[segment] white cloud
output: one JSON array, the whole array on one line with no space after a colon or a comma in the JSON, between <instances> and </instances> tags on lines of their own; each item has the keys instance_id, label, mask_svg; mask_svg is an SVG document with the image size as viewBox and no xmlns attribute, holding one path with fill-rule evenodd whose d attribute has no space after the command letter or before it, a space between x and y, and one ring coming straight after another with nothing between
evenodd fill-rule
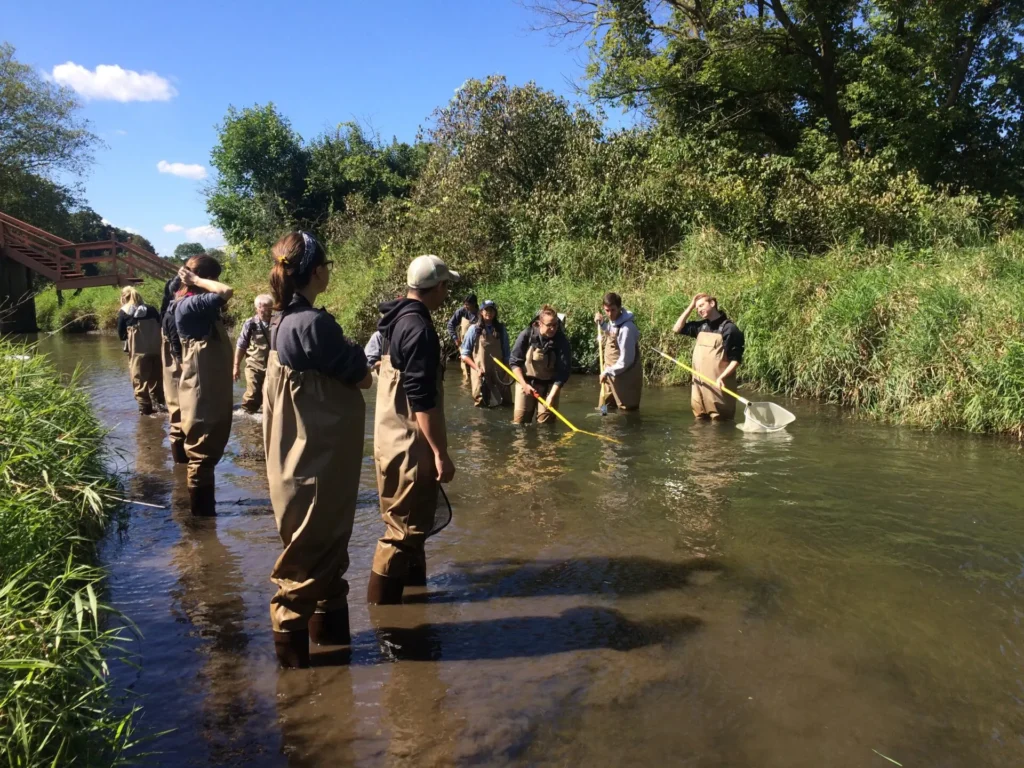
<instances>
[{"instance_id":1,"label":"white cloud","mask_svg":"<svg viewBox=\"0 0 1024 768\"><path fill-rule=\"evenodd\" d=\"M163 231L167 233L174 233L183 231L184 227L180 225L176 224L167 224L163 226Z\"/></svg>"},{"instance_id":2,"label":"white cloud","mask_svg":"<svg viewBox=\"0 0 1024 768\"><path fill-rule=\"evenodd\" d=\"M98 65L94 71L70 61L52 68L51 78L60 84L71 88L86 99L111 100L122 102L145 101L168 101L177 95L177 91L168 80L152 72L141 73L131 70L126 70L117 65Z\"/></svg>"},{"instance_id":3,"label":"white cloud","mask_svg":"<svg viewBox=\"0 0 1024 768\"><path fill-rule=\"evenodd\" d=\"M178 162L170 163L164 160L162 160L157 163L158 172L195 180L200 180L206 178L207 174L206 170L202 165L196 164L187 164Z\"/></svg>"},{"instance_id":4,"label":"white cloud","mask_svg":"<svg viewBox=\"0 0 1024 768\"><path fill-rule=\"evenodd\" d=\"M226 240L222 232L212 225L203 225L186 229L185 232L187 240L198 242L206 246L213 247L221 246L225 244Z\"/></svg>"}]
</instances>

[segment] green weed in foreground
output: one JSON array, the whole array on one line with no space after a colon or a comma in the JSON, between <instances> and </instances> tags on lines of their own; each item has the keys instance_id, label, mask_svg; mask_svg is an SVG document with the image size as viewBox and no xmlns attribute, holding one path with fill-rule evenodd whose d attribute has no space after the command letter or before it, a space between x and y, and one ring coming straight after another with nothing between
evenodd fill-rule
<instances>
[{"instance_id":1,"label":"green weed in foreground","mask_svg":"<svg viewBox=\"0 0 1024 768\"><path fill-rule=\"evenodd\" d=\"M64 383L47 359L32 355L31 351L0 340L0 639L0 753L3 766L105 766L117 763L132 737L132 714L115 714L107 680L107 659L121 655L127 636L101 601L103 570L95 564L95 546L118 507L116 481L105 471L104 433L75 377Z\"/></svg>"}]
</instances>

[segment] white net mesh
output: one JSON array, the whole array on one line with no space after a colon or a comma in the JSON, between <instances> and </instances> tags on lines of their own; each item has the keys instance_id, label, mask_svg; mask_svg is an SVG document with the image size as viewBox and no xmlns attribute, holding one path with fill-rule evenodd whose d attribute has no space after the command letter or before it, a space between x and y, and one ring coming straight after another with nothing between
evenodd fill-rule
<instances>
[{"instance_id":1,"label":"white net mesh","mask_svg":"<svg viewBox=\"0 0 1024 768\"><path fill-rule=\"evenodd\" d=\"M746 432L772 432L780 430L795 421L795 415L778 405L767 402L749 403L745 411L745 420L736 426Z\"/></svg>"}]
</instances>

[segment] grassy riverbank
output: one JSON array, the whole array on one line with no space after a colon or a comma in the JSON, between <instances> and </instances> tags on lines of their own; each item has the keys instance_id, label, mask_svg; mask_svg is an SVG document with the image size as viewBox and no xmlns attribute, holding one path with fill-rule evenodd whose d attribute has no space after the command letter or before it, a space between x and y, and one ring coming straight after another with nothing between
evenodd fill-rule
<instances>
[{"instance_id":1,"label":"grassy riverbank","mask_svg":"<svg viewBox=\"0 0 1024 768\"><path fill-rule=\"evenodd\" d=\"M131 736L131 715L114 715L104 659L118 654L125 637L107 621L109 612L101 603L104 571L95 562L95 546L118 507L116 482L105 470L104 433L76 379L64 383L47 359L30 355L25 349L0 341L0 639L0 753L6 766L97 765L116 764Z\"/></svg>"},{"instance_id":2,"label":"grassy riverbank","mask_svg":"<svg viewBox=\"0 0 1024 768\"><path fill-rule=\"evenodd\" d=\"M741 378L750 387L851 406L876 418L922 427L1002 433L1024 440L1024 235L1018 234L982 247L888 248L837 248L822 256L798 257L784 250L743 245L706 231L683 242L667 265L642 278L622 279L610 258L567 260L563 272L542 280L478 279L471 284L481 299L495 299L512 335L525 326L538 306L547 301L569 315L568 325L577 365L596 371L596 349L591 318L605 290L618 289L636 315L646 348L655 347L687 356L691 342L671 336L670 327L696 291L711 291L747 334L747 355ZM383 248L366 258L351 244L333 247L334 278L324 302L353 337L364 341L373 330L375 302L391 297L402 286L404 261ZM229 271L238 295L237 311L247 314L252 296L265 289L268 264L239 262ZM686 377L650 352L644 363L650 383L678 383Z\"/></svg>"},{"instance_id":3,"label":"grassy riverbank","mask_svg":"<svg viewBox=\"0 0 1024 768\"><path fill-rule=\"evenodd\" d=\"M52 287L35 297L37 322L40 331L52 332L59 330L70 332L82 332L94 330L112 330L116 328L117 313L120 307L120 288L115 286L104 286L82 290L78 295L73 291L63 291L63 303L58 302L57 293ZM137 287L146 301L159 308L164 282L150 277Z\"/></svg>"},{"instance_id":4,"label":"grassy riverbank","mask_svg":"<svg viewBox=\"0 0 1024 768\"><path fill-rule=\"evenodd\" d=\"M683 242L668 259L642 276L624 277L612 254L580 245L562 245L557 274L523 280L470 264L470 285L482 298L496 299L511 334L518 332L542 303L548 302L569 315L568 325L577 364L584 369L597 369L591 317L605 289L619 290L636 316L645 344L687 356L690 342L670 336L671 326L694 292L711 291L747 334L747 355L741 378L748 386L851 406L876 418L927 428L947 428L1008 434L1024 440L1024 234L1015 234L983 247L837 248L821 256L803 257L784 250L742 244L706 231ZM330 290L322 300L352 337L364 342L374 328L377 302L392 297L403 284L405 259L374 243L353 240L330 247L335 266ZM266 291L269 263L252 257L231 262L224 277L237 289L231 310L239 319L250 314L254 295ZM686 377L649 352L644 362L649 383L678 383ZM116 316L116 294L104 305L98 290L89 307L103 318ZM152 280L145 285L146 296L158 298L160 285ZM436 317L439 328L456 304L457 298ZM67 301L64 313L78 311Z\"/></svg>"}]
</instances>

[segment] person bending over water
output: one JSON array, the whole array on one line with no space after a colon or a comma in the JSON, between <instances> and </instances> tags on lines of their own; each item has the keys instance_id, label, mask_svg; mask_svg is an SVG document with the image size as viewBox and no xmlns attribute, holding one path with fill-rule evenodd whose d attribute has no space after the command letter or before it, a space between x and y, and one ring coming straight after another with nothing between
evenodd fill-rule
<instances>
[{"instance_id":1,"label":"person bending over water","mask_svg":"<svg viewBox=\"0 0 1024 768\"><path fill-rule=\"evenodd\" d=\"M188 487L192 514L210 517L215 514L215 468L222 457L230 434L232 419L232 344L223 325L222 312L233 293L232 287L217 281L222 267L212 256L201 254L190 258L179 274L183 288L173 306L175 325L182 347L182 358L178 394L185 453L188 461Z\"/></svg>"},{"instance_id":2,"label":"person bending over water","mask_svg":"<svg viewBox=\"0 0 1024 768\"><path fill-rule=\"evenodd\" d=\"M694 376L691 391L691 408L698 419L730 420L734 418L736 410L736 400L720 391L724 387L736 391L735 372L742 362L745 344L743 333L718 307L717 299L705 293L696 295L678 319L673 329L674 333L696 338L692 360L692 368L717 383L715 388ZM687 321L695 307L701 320Z\"/></svg>"},{"instance_id":3,"label":"person bending over water","mask_svg":"<svg viewBox=\"0 0 1024 768\"><path fill-rule=\"evenodd\" d=\"M527 329L520 333L510 353L510 367L519 385L516 392L513 422L517 424L529 424L536 413L537 423L546 423L553 420L553 414L533 396L536 392L557 409L559 393L571 374L571 351L568 339L562 328L560 318L551 306L545 305Z\"/></svg>"},{"instance_id":4,"label":"person bending over water","mask_svg":"<svg viewBox=\"0 0 1024 768\"><path fill-rule=\"evenodd\" d=\"M329 262L321 245L308 232L293 232L283 237L272 249L274 264L270 278L276 315L272 322L265 390L263 430L268 482L272 506L284 548L270 576L279 589L271 601L270 612L277 658L283 667L308 667L310 641L319 645L349 645L348 581L344 578L349 564L348 548L354 522L363 449L365 403L360 389L370 388L372 380L362 348L345 337L340 326L326 310L313 308L313 302L329 286Z\"/></svg>"}]
</instances>

